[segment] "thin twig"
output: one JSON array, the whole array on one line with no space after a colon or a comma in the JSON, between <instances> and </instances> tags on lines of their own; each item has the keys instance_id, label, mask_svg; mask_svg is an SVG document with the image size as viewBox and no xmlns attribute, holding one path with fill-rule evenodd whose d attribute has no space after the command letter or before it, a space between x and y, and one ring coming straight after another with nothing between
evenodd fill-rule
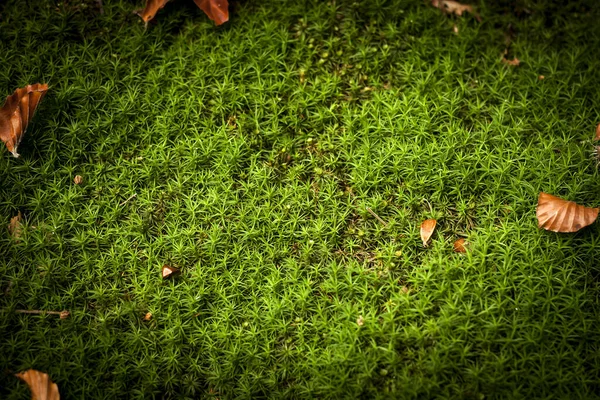
<instances>
[{"instance_id":1,"label":"thin twig","mask_svg":"<svg viewBox=\"0 0 600 400\"><path fill-rule=\"evenodd\" d=\"M102 0L96 0L100 11L100 14L103 15L104 13L103 3Z\"/></svg>"},{"instance_id":2,"label":"thin twig","mask_svg":"<svg viewBox=\"0 0 600 400\"><path fill-rule=\"evenodd\" d=\"M55 311L35 310L31 310L17 309L13 312L24 314L43 315L59 315L61 320L62 319L66 319L70 316L70 312L66 310L60 311ZM2 311L9 311L6 309L2 309Z\"/></svg>"},{"instance_id":3,"label":"thin twig","mask_svg":"<svg viewBox=\"0 0 600 400\"><path fill-rule=\"evenodd\" d=\"M21 309L17 309L13 311L17 312L15 313L30 314L34 314L38 315L39 314L41 315L46 314L55 315L59 315L62 313L58 311L33 310L27 310Z\"/></svg>"},{"instance_id":4,"label":"thin twig","mask_svg":"<svg viewBox=\"0 0 600 400\"><path fill-rule=\"evenodd\" d=\"M137 196L137 194L135 193L132 195L127 199L118 205L121 206L122 206L129 202L129 201Z\"/></svg>"},{"instance_id":5,"label":"thin twig","mask_svg":"<svg viewBox=\"0 0 600 400\"><path fill-rule=\"evenodd\" d=\"M389 225L380 217L369 207L366 207L367 211L372 215L380 222L386 227Z\"/></svg>"},{"instance_id":6,"label":"thin twig","mask_svg":"<svg viewBox=\"0 0 600 400\"><path fill-rule=\"evenodd\" d=\"M14 282L13 281L9 281L8 286L6 288L4 292L5 296L8 296L10 293L14 284Z\"/></svg>"}]
</instances>

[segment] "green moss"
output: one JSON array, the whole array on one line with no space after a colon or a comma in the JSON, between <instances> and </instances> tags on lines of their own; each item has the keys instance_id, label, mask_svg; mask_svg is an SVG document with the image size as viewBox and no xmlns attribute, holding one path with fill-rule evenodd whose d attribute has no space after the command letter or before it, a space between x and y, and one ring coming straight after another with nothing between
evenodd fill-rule
<instances>
[{"instance_id":1,"label":"green moss","mask_svg":"<svg viewBox=\"0 0 600 400\"><path fill-rule=\"evenodd\" d=\"M540 190L593 206L599 206L600 181L591 141L600 109L599 9L593 0L559 6L539 1L497 2L479 7L483 19L447 17L424 1L235 1L230 22L218 28L190 1L170 2L147 28L132 11L142 4L108 0L100 16L95 1L27 2L12 0L0 6L0 94L7 95L19 86L39 81L51 86L20 149L21 159L0 149L0 227L20 210L25 218L25 236L16 243L5 229L0 231L0 398L26 399L29 391L11 373L32 367L50 373L65 398L257 398L441 397L458 398L591 398L599 392L599 226L592 226L577 234L561 235L538 230L534 210ZM423 219L434 217L439 221L429 249L422 248L417 227ZM70 310L71 318L17 314L15 309ZM501 63L507 33L512 32L510 52L522 61L518 68ZM181 276L163 282L160 273L163 263L181 268ZM470 250L466 255L452 253L452 242L466 236ZM383 225L365 208L369 207L388 224ZM74 185L74 175L83 175L84 184Z\"/></svg>"}]
</instances>

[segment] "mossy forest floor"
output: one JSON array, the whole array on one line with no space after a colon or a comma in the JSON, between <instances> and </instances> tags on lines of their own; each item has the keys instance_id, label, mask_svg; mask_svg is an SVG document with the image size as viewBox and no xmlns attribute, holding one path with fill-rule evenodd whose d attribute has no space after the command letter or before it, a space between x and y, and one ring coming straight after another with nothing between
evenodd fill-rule
<instances>
[{"instance_id":1,"label":"mossy forest floor","mask_svg":"<svg viewBox=\"0 0 600 400\"><path fill-rule=\"evenodd\" d=\"M30 83L47 82L50 87L15 159L2 147L0 156L0 398L28 399L28 388L12 374L32 367L50 374L64 398L460 398L593 398L600 393L600 226L596 224L573 235L538 230L535 209L540 190L591 206L600 206L600 178L592 140L600 111L600 15L598 1L547 2L534 0L477 2L481 23L468 13L460 17L445 15L425 0L319 1L232 1L230 22L218 28L189 0L174 0L145 29L135 11L142 1L104 1L104 15L99 14L96 1L8 1L0 5L0 95ZM425 218L436 218L439 225L427 249L420 242L418 226ZM5 226L20 211L25 219L21 241L12 238ZM71 311L70 317L22 314L15 310ZM166 264L182 269L174 279L162 280L161 267ZM467 254L453 253L451 244L461 236L468 240ZM522 63L514 67L501 62L505 48ZM85 180L78 186L72 181L77 174Z\"/></svg>"}]
</instances>

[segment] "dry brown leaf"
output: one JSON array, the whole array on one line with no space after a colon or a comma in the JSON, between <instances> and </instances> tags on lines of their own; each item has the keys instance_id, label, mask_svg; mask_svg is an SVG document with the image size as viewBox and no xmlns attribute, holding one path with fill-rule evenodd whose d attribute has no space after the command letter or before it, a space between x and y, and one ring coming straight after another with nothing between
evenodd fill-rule
<instances>
[{"instance_id":1,"label":"dry brown leaf","mask_svg":"<svg viewBox=\"0 0 600 400\"><path fill-rule=\"evenodd\" d=\"M20 211L19 211L17 216L11 218L8 228L9 232L14 239L18 241L21 238L23 230L22 219L22 215Z\"/></svg>"},{"instance_id":2,"label":"dry brown leaf","mask_svg":"<svg viewBox=\"0 0 600 400\"><path fill-rule=\"evenodd\" d=\"M162 268L162 278L164 279L168 278L173 275L177 274L180 272L178 268L172 267L168 265L164 265Z\"/></svg>"},{"instance_id":3,"label":"dry brown leaf","mask_svg":"<svg viewBox=\"0 0 600 400\"><path fill-rule=\"evenodd\" d=\"M503 57L502 60L502 62L508 65L513 66L519 66L520 64L520 60L516 57L515 57L511 60L507 59Z\"/></svg>"},{"instance_id":4,"label":"dry brown leaf","mask_svg":"<svg viewBox=\"0 0 600 400\"><path fill-rule=\"evenodd\" d=\"M197 6L204 11L206 15L218 25L220 25L228 21L229 17L228 4L228 0L194 0ZM151 21L156 15L158 11L164 7L169 0L147 0L144 9L136 13L144 20L146 28L149 21Z\"/></svg>"},{"instance_id":5,"label":"dry brown leaf","mask_svg":"<svg viewBox=\"0 0 600 400\"><path fill-rule=\"evenodd\" d=\"M39 84L29 85L23 88L19 88L11 95L7 97L3 106L0 110L0 138L14 157L18 157L18 147L26 131L29 124L33 117L37 107L48 89L47 84Z\"/></svg>"},{"instance_id":6,"label":"dry brown leaf","mask_svg":"<svg viewBox=\"0 0 600 400\"><path fill-rule=\"evenodd\" d=\"M435 7L441 10L446 13L454 14L461 17L463 13L466 12L473 14L475 18L479 21L481 21L480 15L474 12L473 6L460 3L456 1L448 0L431 0L431 4Z\"/></svg>"},{"instance_id":7,"label":"dry brown leaf","mask_svg":"<svg viewBox=\"0 0 600 400\"><path fill-rule=\"evenodd\" d=\"M453 247L454 252L462 253L466 253L465 243L465 239L464 238L460 238L454 242Z\"/></svg>"},{"instance_id":8,"label":"dry brown leaf","mask_svg":"<svg viewBox=\"0 0 600 400\"><path fill-rule=\"evenodd\" d=\"M48 374L36 370L31 369L14 375L27 383L31 391L32 396L32 400L60 400L60 396L57 384L51 381Z\"/></svg>"},{"instance_id":9,"label":"dry brown leaf","mask_svg":"<svg viewBox=\"0 0 600 400\"><path fill-rule=\"evenodd\" d=\"M537 210L538 227L547 230L555 232L576 232L584 227L593 223L598 217L599 209L585 207L571 201L567 201L546 193L541 192L539 196Z\"/></svg>"},{"instance_id":10,"label":"dry brown leaf","mask_svg":"<svg viewBox=\"0 0 600 400\"><path fill-rule=\"evenodd\" d=\"M146 321L150 321L153 315L151 312L147 312L144 317L143 320Z\"/></svg>"},{"instance_id":11,"label":"dry brown leaf","mask_svg":"<svg viewBox=\"0 0 600 400\"><path fill-rule=\"evenodd\" d=\"M79 175L76 175L74 179L74 183L77 185L81 185L79 184L83 183L83 177Z\"/></svg>"},{"instance_id":12,"label":"dry brown leaf","mask_svg":"<svg viewBox=\"0 0 600 400\"><path fill-rule=\"evenodd\" d=\"M596 134L594 138L595 141L600 140L600 124L598 124L596 128Z\"/></svg>"},{"instance_id":13,"label":"dry brown leaf","mask_svg":"<svg viewBox=\"0 0 600 400\"><path fill-rule=\"evenodd\" d=\"M199 8L203 10L208 17L215 22L216 25L221 25L229 20L228 0L193 0Z\"/></svg>"},{"instance_id":14,"label":"dry brown leaf","mask_svg":"<svg viewBox=\"0 0 600 400\"><path fill-rule=\"evenodd\" d=\"M67 319L70 315L70 312L66 310L60 311L59 318L63 320Z\"/></svg>"},{"instance_id":15,"label":"dry brown leaf","mask_svg":"<svg viewBox=\"0 0 600 400\"><path fill-rule=\"evenodd\" d=\"M435 229L437 222L435 219L428 219L424 221L423 221L420 228L420 232L421 238L423 242L424 247L427 247L430 239Z\"/></svg>"},{"instance_id":16,"label":"dry brown leaf","mask_svg":"<svg viewBox=\"0 0 600 400\"><path fill-rule=\"evenodd\" d=\"M147 0L145 7L142 11L137 13L143 20L145 23L146 28L147 26L148 22L153 19L159 10L162 9L169 0Z\"/></svg>"}]
</instances>

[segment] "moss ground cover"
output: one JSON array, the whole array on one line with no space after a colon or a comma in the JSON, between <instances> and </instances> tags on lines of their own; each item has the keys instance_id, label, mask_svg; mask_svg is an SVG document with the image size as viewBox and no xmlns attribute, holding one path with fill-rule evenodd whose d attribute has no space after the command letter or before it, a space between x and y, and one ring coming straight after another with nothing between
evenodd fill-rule
<instances>
[{"instance_id":1,"label":"moss ground cover","mask_svg":"<svg viewBox=\"0 0 600 400\"><path fill-rule=\"evenodd\" d=\"M20 211L25 219L23 238L16 242L3 227L0 234L0 398L27 399L29 390L11 374L32 367L49 373L65 398L306 398L391 397L414 398L593 398L600 390L599 274L600 228L596 224L576 234L562 235L538 230L534 211L540 190L591 206L600 206L600 179L591 141L600 111L600 11L596 2L505 1L478 3L482 23L470 16L450 17L421 0L323 1L241 1L233 3L230 22L218 28L190 1L169 2L147 29L132 11L142 5L131 1L106 1L101 16L94 1L8 1L0 5L0 90L2 97L31 82L46 82L51 86L15 159L0 149L0 227ZM427 217L439 220L429 248L423 248L417 226ZM70 318L18 314L16 309L70 310ZM162 281L160 271L164 263L181 269L180 276ZM509 54L522 60L517 68L500 62L509 40ZM466 237L468 253L454 254L451 244L460 237ZM85 180L77 186L72 182L76 174Z\"/></svg>"}]
</instances>

